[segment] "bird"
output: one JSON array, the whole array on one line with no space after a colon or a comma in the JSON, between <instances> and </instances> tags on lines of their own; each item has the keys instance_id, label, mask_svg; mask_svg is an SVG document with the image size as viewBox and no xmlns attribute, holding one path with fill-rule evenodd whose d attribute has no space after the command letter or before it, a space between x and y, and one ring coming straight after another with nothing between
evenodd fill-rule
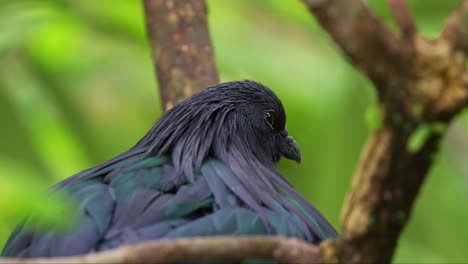
<instances>
[{"instance_id":1,"label":"bird","mask_svg":"<svg viewBox=\"0 0 468 264\"><path fill-rule=\"evenodd\" d=\"M286 113L280 100L271 89L260 83L248 80L221 83L207 88L182 101L164 113L138 142L127 151L99 165L71 176L52 187L51 192L67 194L74 203L73 211L74 227L64 231L54 226L38 228L31 217L12 232L2 252L2 256L23 258L79 255L116 248L124 244L131 244L151 240L165 240L185 237L229 235L279 235L298 238L316 245L326 239L336 239L339 235L327 219L294 188L279 171L277 164L282 157L300 162L301 156L299 146L286 128ZM64 221L72 221L68 216L64 216Z\"/></svg>"}]
</instances>

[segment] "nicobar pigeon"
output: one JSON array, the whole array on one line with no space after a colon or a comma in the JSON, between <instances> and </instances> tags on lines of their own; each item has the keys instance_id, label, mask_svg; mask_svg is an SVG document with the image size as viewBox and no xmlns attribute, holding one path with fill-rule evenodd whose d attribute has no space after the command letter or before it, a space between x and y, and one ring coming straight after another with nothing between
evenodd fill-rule
<instances>
[{"instance_id":1,"label":"nicobar pigeon","mask_svg":"<svg viewBox=\"0 0 468 264\"><path fill-rule=\"evenodd\" d=\"M74 211L78 216L75 227L66 231L50 228L45 230L38 228L28 221L13 232L2 252L2 256L19 257L43 257L76 255L116 248L120 245L158 239L172 239L184 237L228 235L280 235L299 238L315 244L325 239L334 239L339 235L327 220L289 184L275 166L282 156L299 162L301 158L298 146L285 128L286 116L282 103L270 89L259 83L251 81L234 81L220 84L206 89L181 102L165 113L142 139L131 149L104 163L63 180L54 187L53 192L65 192L77 203Z\"/></svg>"}]
</instances>

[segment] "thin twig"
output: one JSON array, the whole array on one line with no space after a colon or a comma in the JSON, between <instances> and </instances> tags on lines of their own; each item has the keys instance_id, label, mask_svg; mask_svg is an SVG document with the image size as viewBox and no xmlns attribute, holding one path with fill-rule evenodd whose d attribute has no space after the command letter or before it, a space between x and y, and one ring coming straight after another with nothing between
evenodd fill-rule
<instances>
[{"instance_id":1,"label":"thin twig","mask_svg":"<svg viewBox=\"0 0 468 264\"><path fill-rule=\"evenodd\" d=\"M405 40L412 41L413 38L416 32L416 26L415 26L411 12L406 3L406 0L387 0L390 6L395 20L400 30L402 36Z\"/></svg>"},{"instance_id":2,"label":"thin twig","mask_svg":"<svg viewBox=\"0 0 468 264\"><path fill-rule=\"evenodd\" d=\"M454 11L447 21L441 33L440 38L447 41L454 49L462 50L466 54L468 54L468 0L463 0L460 4L458 8Z\"/></svg>"}]
</instances>

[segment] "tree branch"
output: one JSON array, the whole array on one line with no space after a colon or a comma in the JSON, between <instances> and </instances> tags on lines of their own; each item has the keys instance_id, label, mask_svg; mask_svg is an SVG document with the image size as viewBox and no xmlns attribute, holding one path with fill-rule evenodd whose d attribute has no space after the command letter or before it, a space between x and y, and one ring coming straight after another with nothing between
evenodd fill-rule
<instances>
[{"instance_id":1,"label":"tree branch","mask_svg":"<svg viewBox=\"0 0 468 264\"><path fill-rule=\"evenodd\" d=\"M272 259L281 262L301 263L305 262L390 263L400 234L410 216L412 207L437 152L439 143L445 132L445 127L468 103L468 73L464 68L468 46L468 0L464 1L449 20L439 39L428 42L416 34L409 12L402 0L389 0L402 34L403 38L398 37L359 0L303 0L309 9L351 60L354 65L362 70L375 84L379 97L378 103L381 109L382 127L373 132L355 172L351 189L346 199L342 214L343 234L339 240L334 242L324 241L317 247L298 240L278 237L214 237L159 241L124 246L114 250L93 254L68 258L36 259L2 259L0 263L49 263L53 261L63 263L91 263L102 262L129 263L145 262L160 263L197 260L240 260L248 258ZM181 98L189 95L195 91L218 81L206 27L206 9L203 1L144 0L147 20L164 108L168 109ZM397 10L403 10L403 14L398 14Z\"/></svg>"},{"instance_id":2,"label":"tree branch","mask_svg":"<svg viewBox=\"0 0 468 264\"><path fill-rule=\"evenodd\" d=\"M447 41L452 47L454 49L462 50L466 54L468 54L468 0L463 0L457 9L453 13L449 18L444 27L441 34L440 38Z\"/></svg>"},{"instance_id":3,"label":"tree branch","mask_svg":"<svg viewBox=\"0 0 468 264\"><path fill-rule=\"evenodd\" d=\"M386 263L390 262L397 244L398 237L409 218L414 201L433 161L433 155L436 153L441 136L440 134L431 134L417 152L408 151L407 146L413 130L401 132L398 128L385 127L372 135L362 155L361 160L355 173L351 189L347 197L342 211L343 241L339 246L337 255L338 259L353 262L378 263Z\"/></svg>"},{"instance_id":4,"label":"tree branch","mask_svg":"<svg viewBox=\"0 0 468 264\"><path fill-rule=\"evenodd\" d=\"M387 0L391 8L393 15L402 35L403 39L411 42L416 32L416 27L413 20L411 13L406 3L406 0Z\"/></svg>"},{"instance_id":5,"label":"tree branch","mask_svg":"<svg viewBox=\"0 0 468 264\"><path fill-rule=\"evenodd\" d=\"M144 0L147 29L151 44L153 57L163 107L166 111L183 99L203 89L219 82L207 25L207 10L204 0Z\"/></svg>"},{"instance_id":6,"label":"tree branch","mask_svg":"<svg viewBox=\"0 0 468 264\"><path fill-rule=\"evenodd\" d=\"M247 259L266 259L275 260L281 263L316 263L321 261L320 249L317 246L311 245L297 239L290 239L282 237L264 237L260 236L240 237L221 237L197 238L188 238L184 239L152 241L133 245L128 245L122 246L116 249L80 256L33 259L16 259L4 258L0 259L0 264L11 264L70 263L78 263L82 264L93 263L171 263L190 261L208 261L221 260L239 261Z\"/></svg>"},{"instance_id":7,"label":"tree branch","mask_svg":"<svg viewBox=\"0 0 468 264\"><path fill-rule=\"evenodd\" d=\"M376 85L378 89L385 89L391 85L386 82L389 75L396 76L405 75L410 66L409 62L411 57L412 52L411 47L398 37L380 20L369 10L361 0L303 0L308 9L315 15L319 22L356 66L364 72Z\"/></svg>"},{"instance_id":8,"label":"tree branch","mask_svg":"<svg viewBox=\"0 0 468 264\"><path fill-rule=\"evenodd\" d=\"M449 48L445 41L427 41L417 35L409 12L403 0L389 0L403 38L396 37L365 5L362 0L303 0L309 9L347 55L351 58L351 62L365 73L373 82L378 93L383 126L372 133L371 137L364 150L354 175L351 189L347 196L342 213L343 234L340 240L328 246L328 252L323 252L324 262L367 263L390 263L401 231L410 217L412 207L438 150L438 146L446 125L466 105L468 94L466 85L465 56ZM467 28L461 26L468 8L466 0L447 27L443 36L465 46L464 32Z\"/></svg>"}]
</instances>

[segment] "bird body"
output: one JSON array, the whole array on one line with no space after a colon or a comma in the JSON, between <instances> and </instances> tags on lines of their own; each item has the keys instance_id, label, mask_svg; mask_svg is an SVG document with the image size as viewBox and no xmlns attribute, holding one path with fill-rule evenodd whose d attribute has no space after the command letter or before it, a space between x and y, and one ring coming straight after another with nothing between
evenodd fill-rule
<instances>
[{"instance_id":1,"label":"bird body","mask_svg":"<svg viewBox=\"0 0 468 264\"><path fill-rule=\"evenodd\" d=\"M148 240L200 236L233 235L281 235L300 238L316 244L325 239L338 237L337 233L324 217L291 186L275 167L281 156L300 161L300 153L297 145L285 128L286 116L281 102L271 90L258 83L250 81L224 83L208 88L180 103L165 113L142 139L131 149L109 161L66 179L54 187L53 193L67 193L76 204L75 213L76 225L73 229L61 232L53 228L42 230L34 227L33 219L18 227L11 236L2 252L2 256L21 257L41 257L77 255L114 248L120 245Z\"/></svg>"}]
</instances>

